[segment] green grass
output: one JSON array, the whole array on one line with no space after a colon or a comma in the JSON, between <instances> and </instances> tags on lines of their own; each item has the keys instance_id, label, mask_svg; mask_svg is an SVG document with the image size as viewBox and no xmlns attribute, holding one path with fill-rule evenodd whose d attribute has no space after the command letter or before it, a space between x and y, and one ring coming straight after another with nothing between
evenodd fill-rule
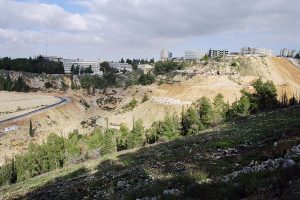
<instances>
[{"instance_id":1,"label":"green grass","mask_svg":"<svg viewBox=\"0 0 300 200\"><path fill-rule=\"evenodd\" d=\"M200 180L211 179L216 180L223 176L248 165L252 160L260 162L272 158L282 157L287 150L294 145L300 143L300 108L289 109L260 114L243 119L229 122L219 127L204 131L198 134L177 139L169 142L147 146L142 148L107 155L101 159L89 161L45 174L11 186L0 187L0 198L24 195L31 190L31 195L42 195L37 191L55 191L55 198L69 198L78 199L86 197L92 198L129 199L162 195L163 190L178 188L182 193L177 199L195 198L212 199L238 199L248 197L260 197L264 199L268 199L272 189L269 185L276 187L276 195L283 195L285 191L289 191L287 182L299 179L299 160L297 160L297 168L289 171L276 170L271 172L263 172L243 175L228 183L215 182L210 184L197 184ZM218 149L226 149L233 148L238 150L238 154L228 155L219 154ZM117 182L126 180L132 189L116 189ZM56 191L56 185L64 181L69 187ZM279 140L277 149L272 145ZM262 192L262 188L266 190L266 193ZM75 180L78 176L83 178ZM110 196L102 196L107 193Z\"/></svg>"}]
</instances>

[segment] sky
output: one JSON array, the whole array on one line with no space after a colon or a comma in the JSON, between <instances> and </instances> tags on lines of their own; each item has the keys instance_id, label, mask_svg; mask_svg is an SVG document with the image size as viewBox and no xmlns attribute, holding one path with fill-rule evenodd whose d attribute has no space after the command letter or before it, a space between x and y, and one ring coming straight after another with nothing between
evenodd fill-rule
<instances>
[{"instance_id":1,"label":"sky","mask_svg":"<svg viewBox=\"0 0 300 200\"><path fill-rule=\"evenodd\" d=\"M159 58L161 48L166 48L173 53L173 56L179 57L184 56L184 50L199 49L206 52L211 48L238 51L243 47L261 47L270 49L277 53L283 48L300 50L300 0L253 0L249 1L233 0L0 0L0 57L25 57L41 55L58 56L70 58L117 60L121 58Z\"/></svg>"}]
</instances>

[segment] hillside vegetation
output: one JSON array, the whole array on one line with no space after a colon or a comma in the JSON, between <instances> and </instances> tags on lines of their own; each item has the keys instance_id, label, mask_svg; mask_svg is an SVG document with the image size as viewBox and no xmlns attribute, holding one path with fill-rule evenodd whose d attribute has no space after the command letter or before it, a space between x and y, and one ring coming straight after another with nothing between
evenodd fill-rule
<instances>
[{"instance_id":1,"label":"hillside vegetation","mask_svg":"<svg viewBox=\"0 0 300 200\"><path fill-rule=\"evenodd\" d=\"M118 173L118 170L125 170L133 180L121 180L109 186L118 189L127 188L133 184L140 183L140 178L145 179L150 186L143 185L135 192L136 187L127 191L129 196L139 194L140 190L151 191L158 192L155 184L169 184L162 186L168 188L163 190L163 195L168 196L186 197L193 194L198 196L197 190L191 192L189 184L194 184L201 189L202 185L212 184L222 197L224 188L230 191L233 196L251 195L244 191L249 186L243 186L235 192L236 188L230 188L228 184L231 180L250 173L265 171L272 171L283 168L295 169L300 151L298 144L299 113L298 100L294 97L289 100L285 95L279 103L275 86L272 82L263 82L260 78L253 85L256 91L252 94L242 90L242 98L230 106L224 102L223 95L217 95L212 103L204 97L197 101L187 110L183 112L180 119L175 115L169 115L162 121L154 122L149 129L145 129L141 120L135 121L131 131L123 124L118 132L107 127L105 131L97 129L90 135L82 137L75 132L66 139L53 134L49 136L47 142L42 145L30 144L27 154L18 156L0 168L0 184L19 184L24 181L56 169L64 167L90 159L115 155L115 152L147 146L151 149L151 145L157 143L160 150L155 150L155 155L148 153L144 155L144 151L138 151L137 158L130 156L124 160L118 158L114 166L110 166L105 174L99 173L105 176L111 173ZM197 141L197 136L204 129L221 124L226 119L230 121L225 124L213 129L213 131L204 131L198 149L197 142L191 146L184 144L178 145L177 141L188 141L188 139L177 139L185 136L194 135L193 143ZM161 171L160 167L156 168L157 162L162 162L161 158L174 160L174 174L172 174L172 168ZM193 153L194 145L199 157L206 162L199 166L195 159L185 160L188 156L186 149L189 153ZM264 155L256 149L264 144L271 145L274 141L275 151L271 150ZM280 108L290 108L286 110L280 110L286 119L284 121L278 110L271 113L248 117L252 113L274 110ZM285 140L292 141L276 150L279 140ZM130 175L134 170L128 172L132 167L136 168L139 176ZM248 152L253 159L247 168ZM283 132L292 129L292 140L287 134ZM176 150L168 144L175 145L180 150L176 156ZM174 141L170 143L164 143L163 147L169 147L166 149L162 148L160 142ZM173 189L169 188L170 181L174 181ZM80 169L79 173L87 173L86 169ZM85 195L91 195L90 187ZM104 188L98 192L103 192L108 188ZM167 151L161 155L159 151ZM221 160L227 156L229 160ZM177 169L177 165L184 165ZM164 168L167 163L160 166ZM102 181L96 183L102 185ZM157 182L156 177L161 180ZM149 163L153 158L153 163ZM233 168L238 171L233 172Z\"/></svg>"},{"instance_id":2,"label":"hillside vegetation","mask_svg":"<svg viewBox=\"0 0 300 200\"><path fill-rule=\"evenodd\" d=\"M131 199L149 197L154 197L158 199L183 199L187 198L196 199L239 199L247 197L251 199L257 198L264 199L277 198L294 199L299 196L300 180L299 168L300 164L299 156L293 158L296 164L287 168L282 167L282 161L277 167L274 163L277 158L283 158L289 150L300 143L300 109L297 107L248 117L241 120L229 122L221 126L197 134L172 141L116 154L111 154L98 160L91 161L71 166L10 186L5 186L0 189L1 198L8 198L16 197L28 199L77 199L90 198L113 199ZM249 170L232 177L228 180L223 177L235 171L240 171L246 167L260 166L267 159L270 164L256 172Z\"/></svg>"}]
</instances>

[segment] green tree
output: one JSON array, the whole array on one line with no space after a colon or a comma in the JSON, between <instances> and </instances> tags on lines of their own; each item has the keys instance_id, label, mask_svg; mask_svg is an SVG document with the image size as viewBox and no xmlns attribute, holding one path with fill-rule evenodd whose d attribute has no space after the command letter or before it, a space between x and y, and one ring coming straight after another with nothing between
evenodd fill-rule
<instances>
[{"instance_id":1,"label":"green tree","mask_svg":"<svg viewBox=\"0 0 300 200\"><path fill-rule=\"evenodd\" d=\"M114 130L112 129L107 129L104 134L102 145L101 152L103 155L116 151L116 145L115 136L116 134Z\"/></svg>"},{"instance_id":2,"label":"green tree","mask_svg":"<svg viewBox=\"0 0 300 200\"><path fill-rule=\"evenodd\" d=\"M29 133L30 137L34 137L34 132L31 118L30 120L29 125Z\"/></svg>"},{"instance_id":3,"label":"green tree","mask_svg":"<svg viewBox=\"0 0 300 200\"><path fill-rule=\"evenodd\" d=\"M173 115L167 114L164 119L164 120L158 123L157 132L157 134L162 140L167 141L172 140L179 137L181 132L180 133L181 128L179 118L174 113Z\"/></svg>"},{"instance_id":4,"label":"green tree","mask_svg":"<svg viewBox=\"0 0 300 200\"><path fill-rule=\"evenodd\" d=\"M181 122L182 130L182 135L188 135L196 133L203 128L203 125L201 121L200 116L196 109L192 107L190 107L184 114L183 112L182 119L182 124Z\"/></svg>"},{"instance_id":5,"label":"green tree","mask_svg":"<svg viewBox=\"0 0 300 200\"><path fill-rule=\"evenodd\" d=\"M264 83L261 78L254 82L253 86L256 91L253 95L253 96L257 98L258 102L258 107L260 110L273 109L277 107L278 103L277 96L277 92L276 87L272 81L268 81Z\"/></svg>"},{"instance_id":6,"label":"green tree","mask_svg":"<svg viewBox=\"0 0 300 200\"><path fill-rule=\"evenodd\" d=\"M213 118L212 120L214 124L217 124L225 120L226 114L229 108L229 106L224 100L224 96L221 94L216 94L218 95L214 98L213 105L214 109L213 110Z\"/></svg>"},{"instance_id":7,"label":"green tree","mask_svg":"<svg viewBox=\"0 0 300 200\"><path fill-rule=\"evenodd\" d=\"M142 74L139 78L138 82L142 85L150 85L154 83L155 81L155 77L153 75L149 74Z\"/></svg>"},{"instance_id":8,"label":"green tree","mask_svg":"<svg viewBox=\"0 0 300 200\"><path fill-rule=\"evenodd\" d=\"M282 96L280 104L281 104L281 107L287 107L289 103L289 102L286 92L282 95Z\"/></svg>"},{"instance_id":9,"label":"green tree","mask_svg":"<svg viewBox=\"0 0 300 200\"><path fill-rule=\"evenodd\" d=\"M128 127L124 124L122 123L120 126L119 135L116 139L117 145L117 151L122 151L128 149L128 138L129 132L130 132Z\"/></svg>"},{"instance_id":10,"label":"green tree","mask_svg":"<svg viewBox=\"0 0 300 200\"><path fill-rule=\"evenodd\" d=\"M200 116L200 119L203 125L206 126L210 125L212 121L213 114L213 110L212 105L209 99L205 97L202 97L201 99L196 102L196 107Z\"/></svg>"},{"instance_id":11,"label":"green tree","mask_svg":"<svg viewBox=\"0 0 300 200\"><path fill-rule=\"evenodd\" d=\"M290 106L294 106L298 104L298 102L294 95L289 99L289 104Z\"/></svg>"},{"instance_id":12,"label":"green tree","mask_svg":"<svg viewBox=\"0 0 300 200\"><path fill-rule=\"evenodd\" d=\"M143 146L144 142L144 128L142 120L137 120L139 121L134 122L133 128L130 132L128 138L128 148L130 149L139 147Z\"/></svg>"}]
</instances>

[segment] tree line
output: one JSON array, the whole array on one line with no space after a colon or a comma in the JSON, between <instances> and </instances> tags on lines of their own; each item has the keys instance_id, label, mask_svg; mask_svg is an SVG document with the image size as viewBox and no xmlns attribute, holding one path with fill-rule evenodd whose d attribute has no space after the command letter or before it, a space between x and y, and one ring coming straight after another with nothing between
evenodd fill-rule
<instances>
[{"instance_id":1,"label":"tree line","mask_svg":"<svg viewBox=\"0 0 300 200\"><path fill-rule=\"evenodd\" d=\"M194 103L187 110L183 109L181 116L174 114L167 114L164 119L153 123L150 128L146 129L143 124L143 120L137 120L133 122L133 128L130 130L125 124L121 124L120 129L116 130L106 127L106 129L95 129L90 135L82 136L75 131L65 138L52 134L48 137L47 142L41 145L30 144L27 153L17 156L4 165L0 167L0 185L13 184L17 182L26 180L33 177L50 171L62 167L89 159L94 159L110 153L140 147L160 141L168 141L188 135L195 134L206 128L217 125L225 121L247 116L253 113L272 110L291 106L300 105L299 99L294 96L288 99L285 93L278 101L275 85L271 81L264 82L259 78L253 85L255 92L252 94L242 90L242 97L231 105L225 101L223 94L218 94L213 100L203 97Z\"/></svg>"},{"instance_id":2,"label":"tree line","mask_svg":"<svg viewBox=\"0 0 300 200\"><path fill-rule=\"evenodd\" d=\"M5 70L22 71L32 73L36 73L57 74L63 74L64 72L63 62L56 62L49 60L46 59L41 56L36 57L38 58L32 58L30 57L29 59L25 58L20 58L12 59L8 57L3 57L5 58L0 59L0 70Z\"/></svg>"}]
</instances>

